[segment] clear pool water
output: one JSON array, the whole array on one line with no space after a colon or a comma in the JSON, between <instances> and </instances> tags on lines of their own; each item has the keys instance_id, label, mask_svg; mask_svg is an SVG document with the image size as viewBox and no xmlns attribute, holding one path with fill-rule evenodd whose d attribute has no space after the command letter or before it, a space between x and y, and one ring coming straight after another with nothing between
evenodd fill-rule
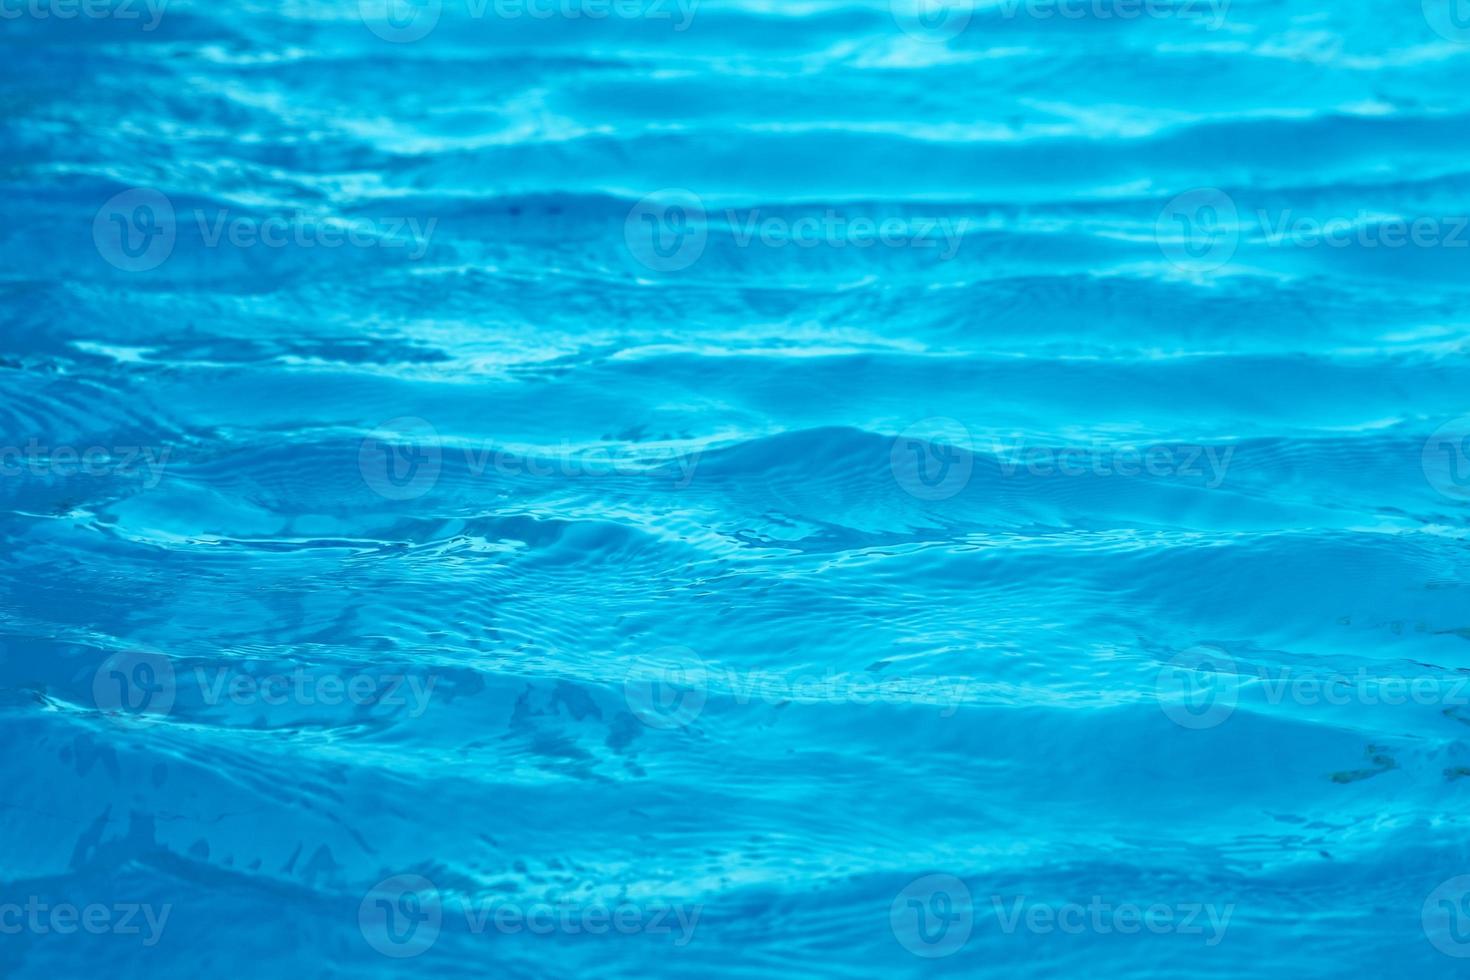
<instances>
[{"instance_id":1,"label":"clear pool water","mask_svg":"<svg viewBox=\"0 0 1470 980\"><path fill-rule=\"evenodd\" d=\"M0 973L8 977L1110 976L1458 976L1470 956L1470 727L1470 11L1462 1L778 0L5 1L0 10L0 888Z\"/></svg>"}]
</instances>

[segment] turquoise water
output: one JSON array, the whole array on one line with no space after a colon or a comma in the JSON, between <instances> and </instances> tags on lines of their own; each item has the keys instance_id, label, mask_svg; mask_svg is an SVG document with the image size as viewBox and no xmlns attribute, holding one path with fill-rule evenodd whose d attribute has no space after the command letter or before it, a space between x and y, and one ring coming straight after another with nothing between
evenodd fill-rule
<instances>
[{"instance_id":1,"label":"turquoise water","mask_svg":"<svg viewBox=\"0 0 1470 980\"><path fill-rule=\"evenodd\" d=\"M1470 11L1461 0L1350 3L1081 0L987 2L434 0L80 4L11 0L0 6L0 337L0 974L17 977L736 976L1458 976L1470 957L1470 314Z\"/></svg>"}]
</instances>

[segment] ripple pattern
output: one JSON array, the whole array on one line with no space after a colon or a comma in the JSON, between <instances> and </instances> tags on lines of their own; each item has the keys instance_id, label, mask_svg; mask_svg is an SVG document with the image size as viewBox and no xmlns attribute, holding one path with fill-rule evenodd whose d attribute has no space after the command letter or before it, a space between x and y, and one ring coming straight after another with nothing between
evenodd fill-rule
<instances>
[{"instance_id":1,"label":"ripple pattern","mask_svg":"<svg viewBox=\"0 0 1470 980\"><path fill-rule=\"evenodd\" d=\"M1452 976L1470 947L1470 60L1470 17L1462 0L509 0L15 0L0 10L0 733L0 974L7 976L793 976Z\"/></svg>"}]
</instances>

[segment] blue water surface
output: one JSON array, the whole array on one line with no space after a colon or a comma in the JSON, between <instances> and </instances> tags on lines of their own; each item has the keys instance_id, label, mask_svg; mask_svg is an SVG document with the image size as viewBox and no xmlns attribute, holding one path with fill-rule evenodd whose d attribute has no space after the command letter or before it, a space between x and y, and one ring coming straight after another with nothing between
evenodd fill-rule
<instances>
[{"instance_id":1,"label":"blue water surface","mask_svg":"<svg viewBox=\"0 0 1470 980\"><path fill-rule=\"evenodd\" d=\"M1470 6L1461 0L366 0L3 0L0 24L0 975L7 977L1047 977L1462 976L1470 966L1470 176Z\"/></svg>"}]
</instances>

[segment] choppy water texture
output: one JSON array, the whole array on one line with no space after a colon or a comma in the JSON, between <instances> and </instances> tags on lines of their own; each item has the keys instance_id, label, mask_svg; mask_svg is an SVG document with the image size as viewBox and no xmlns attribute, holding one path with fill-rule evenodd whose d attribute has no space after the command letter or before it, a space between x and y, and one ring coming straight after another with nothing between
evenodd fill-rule
<instances>
[{"instance_id":1,"label":"choppy water texture","mask_svg":"<svg viewBox=\"0 0 1470 980\"><path fill-rule=\"evenodd\" d=\"M0 963L6 976L1057 976L1458 975L1470 954L1470 533L1470 228L1470 13L1461 2L1005 3L891 10L885 2L642 1L595 20L557 2L183 2L78 7L39 0L0 19L0 380L0 629Z\"/></svg>"}]
</instances>

